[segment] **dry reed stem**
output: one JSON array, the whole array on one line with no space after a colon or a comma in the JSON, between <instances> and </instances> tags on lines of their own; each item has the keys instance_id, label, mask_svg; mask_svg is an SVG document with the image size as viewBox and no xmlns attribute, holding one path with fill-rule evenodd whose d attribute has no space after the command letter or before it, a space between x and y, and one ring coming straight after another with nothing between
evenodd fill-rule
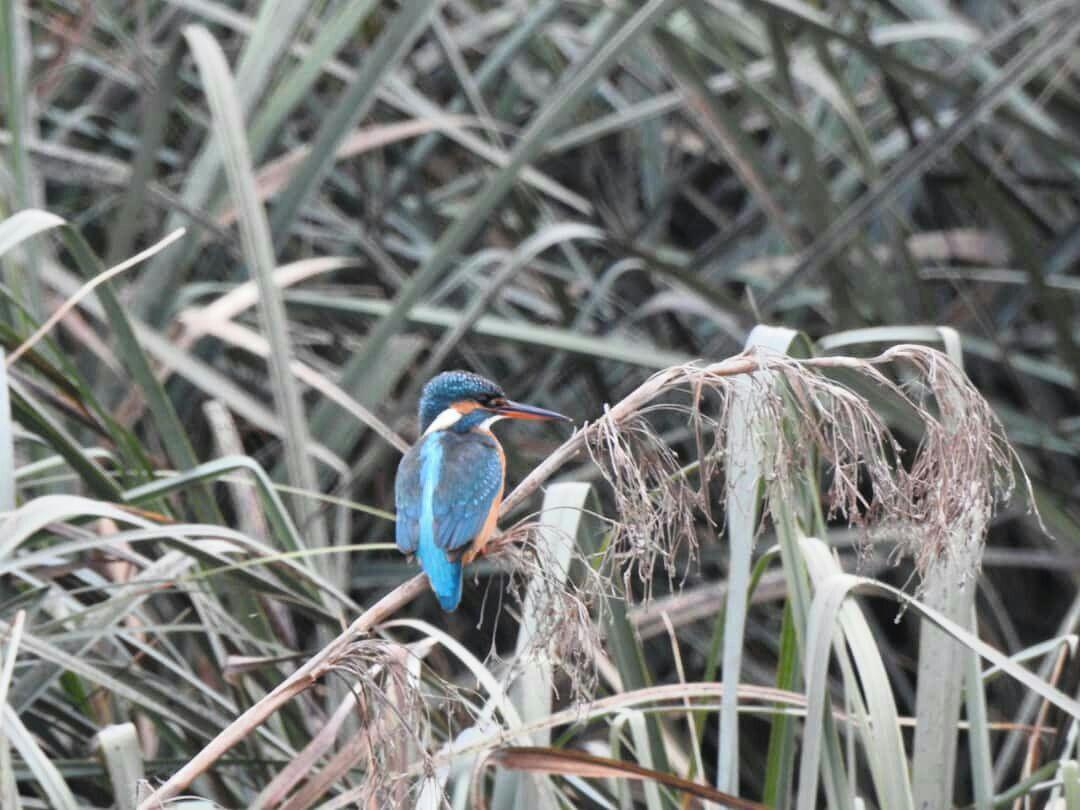
<instances>
[{"instance_id":1,"label":"dry reed stem","mask_svg":"<svg viewBox=\"0 0 1080 810\"><path fill-rule=\"evenodd\" d=\"M129 269L133 268L163 250L186 233L186 228L178 228L155 244L99 274L84 284L49 316L35 331L32 335L22 342L6 359L6 365L10 368L28 351L32 349L43 337L87 296L97 287Z\"/></svg>"},{"instance_id":2,"label":"dry reed stem","mask_svg":"<svg viewBox=\"0 0 1080 810\"><path fill-rule=\"evenodd\" d=\"M717 803L732 810L770 810L765 805L720 791L705 784L623 760L597 756L581 751L543 747L501 747L478 759L478 768L474 770L473 783L474 806L479 810L488 810L479 786L483 768L493 767L533 774L548 774L599 779L619 779L655 782L682 792L685 797L682 807L689 807L690 798L695 797Z\"/></svg>"},{"instance_id":3,"label":"dry reed stem","mask_svg":"<svg viewBox=\"0 0 1080 810\"><path fill-rule=\"evenodd\" d=\"M999 493L1011 490L1011 451L990 408L965 377L942 353L921 346L900 345L870 359L839 357L796 359L776 354L744 353L715 364L690 364L666 369L649 378L592 424L585 425L537 467L503 501L500 515L508 514L572 458L589 448L614 486L623 508L657 526L647 509L657 495L648 488L656 481L623 468L634 459L626 454L620 431L632 426L649 405L669 391L688 390L699 403L703 389L717 393L725 410L732 394L731 376L754 374L757 406L777 426L765 475L781 484L813 450L832 466L832 484L827 495L830 508L855 522L885 512L894 519L924 524L932 543L911 551L921 569L948 552L949 529L975 510L990 509ZM138 810L153 810L180 792L270 715L339 664L357 640L426 590L426 577L420 573L381 598L327 646L234 721L140 805ZM902 398L916 409L927 432L909 472L894 463L898 448L881 418L862 396L816 372L828 368L849 368ZM936 399L940 420L901 386L886 378L876 367L898 361L910 363ZM629 558L650 574L656 550L631 533ZM873 503L866 502L857 486L861 470L873 485ZM689 502L679 494L674 508L660 514L677 517ZM723 434L718 430L716 441L723 457ZM666 565L672 551L660 550ZM780 378L787 383L786 389L773 384ZM670 457L658 469L669 469Z\"/></svg>"},{"instance_id":4,"label":"dry reed stem","mask_svg":"<svg viewBox=\"0 0 1080 810\"><path fill-rule=\"evenodd\" d=\"M505 515L533 493L567 462L584 450L596 431L597 422L590 424L577 431L529 474L503 501L500 514ZM668 389L682 384L687 380L686 366L676 366L655 374L615 405L608 409L601 421L616 427L622 424ZM717 378L751 373L759 368L759 360L749 354L741 354L727 360L706 367L708 374Z\"/></svg>"},{"instance_id":5,"label":"dry reed stem","mask_svg":"<svg viewBox=\"0 0 1080 810\"><path fill-rule=\"evenodd\" d=\"M340 729L350 714L355 710L357 693L350 691L325 724L303 749L263 787L253 803L254 807L271 810L278 807L286 798L291 791L311 773L317 763L333 745Z\"/></svg>"},{"instance_id":6,"label":"dry reed stem","mask_svg":"<svg viewBox=\"0 0 1080 810\"><path fill-rule=\"evenodd\" d=\"M326 762L317 772L306 774L308 780L281 804L281 810L302 810L309 807L336 782L347 774L360 760L367 759L363 787L372 801L380 798L381 806L403 806L400 801L386 797L400 792L405 784L394 776L407 768L406 752L421 724L425 707L420 694L410 686L406 665L409 654L404 647L376 638L369 638L348 647L348 653L336 664L335 669L349 674L359 713L359 732L351 736Z\"/></svg>"},{"instance_id":7,"label":"dry reed stem","mask_svg":"<svg viewBox=\"0 0 1080 810\"><path fill-rule=\"evenodd\" d=\"M164 801L175 796L209 768L223 755L284 704L311 686L336 666L339 660L354 642L424 592L428 584L425 574L418 574L393 590L360 615L350 626L272 691L253 705L223 730L168 780L139 804L138 810L156 810L163 806Z\"/></svg>"}]
</instances>

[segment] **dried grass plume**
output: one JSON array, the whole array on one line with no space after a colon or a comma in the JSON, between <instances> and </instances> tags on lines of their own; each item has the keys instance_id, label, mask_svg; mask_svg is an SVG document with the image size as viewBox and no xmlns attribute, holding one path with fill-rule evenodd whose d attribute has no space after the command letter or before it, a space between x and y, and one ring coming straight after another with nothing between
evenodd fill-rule
<instances>
[{"instance_id":1,"label":"dried grass plume","mask_svg":"<svg viewBox=\"0 0 1080 810\"><path fill-rule=\"evenodd\" d=\"M959 368L939 351L905 343L872 358L835 357L799 359L767 351L751 351L717 364L690 364L661 371L583 431L586 447L614 492L618 536L607 553L629 583L630 570L637 568L646 586L657 566L676 577L674 562L680 548L696 549L695 512L706 507L710 479L743 460L729 457L732 407L738 402L755 434L739 443L757 456L765 486L766 507L796 496L799 481L822 465L827 483L823 501L829 517L866 527L908 528L906 551L922 574L938 560L963 555L973 570L978 564L987 517L1014 491L1013 453L989 405ZM688 412L700 449L694 480L643 417L664 409ZM865 391L875 391L915 416L923 433L910 459ZM702 433L712 435L711 447L703 447ZM890 367L897 379L884 373Z\"/></svg>"}]
</instances>

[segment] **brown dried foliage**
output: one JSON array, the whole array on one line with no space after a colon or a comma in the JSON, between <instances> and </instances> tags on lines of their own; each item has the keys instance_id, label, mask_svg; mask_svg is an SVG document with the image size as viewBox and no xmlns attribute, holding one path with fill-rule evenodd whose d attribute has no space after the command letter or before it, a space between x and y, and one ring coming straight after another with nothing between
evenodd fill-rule
<instances>
[{"instance_id":1,"label":"brown dried foliage","mask_svg":"<svg viewBox=\"0 0 1080 810\"><path fill-rule=\"evenodd\" d=\"M334 663L333 670L348 677L350 687L356 692L358 721L361 733L345 747L357 749L350 757L363 762L364 777L356 795L360 807L398 806L409 787L408 781L399 778L419 756L426 756L424 742L418 732L429 725L429 703L408 671L407 662L412 653L401 645L375 638L365 638L349 646Z\"/></svg>"},{"instance_id":2,"label":"brown dried foliage","mask_svg":"<svg viewBox=\"0 0 1080 810\"><path fill-rule=\"evenodd\" d=\"M616 515L600 564L580 557L576 568L588 576L564 580L536 537L535 524L521 524L504 535L497 554L510 578L509 596L521 611L527 585L541 589L544 609L533 614L536 630L530 650L517 652L516 667L543 658L568 676L575 697L587 696L596 678L593 652L600 643L595 611L613 591L604 576L619 576L628 594L635 575L646 600L651 598L654 576L663 571L672 583L697 553L699 517L712 521L708 503L711 481L746 459L732 458L730 430L734 424L748 425L753 434L741 445L759 460L768 511L797 497L803 480L824 471L827 487L822 494L826 517L908 539L898 551L909 554L922 574L937 560L950 556L965 561L963 570L976 571L988 514L1013 491L1012 453L989 406L960 369L938 350L902 344L868 360L845 357L801 359L775 353L751 352L715 365L692 364L661 371L567 443L582 443L612 491ZM882 416L864 394L823 372L837 367L856 373L917 415L924 432L909 460ZM698 445L697 468L692 476L648 419L661 411L685 415ZM884 374L883 367L908 375L901 383ZM731 420L736 404L746 416L742 423Z\"/></svg>"},{"instance_id":3,"label":"brown dried foliage","mask_svg":"<svg viewBox=\"0 0 1080 810\"><path fill-rule=\"evenodd\" d=\"M658 565L671 579L675 574L677 557L684 550L690 558L696 557L697 545L695 514L704 504L699 492L691 487L673 450L654 430L646 418L650 411L658 410L665 406L656 405L643 409L621 423L606 417L593 424L588 450L613 492L617 516L607 548L604 569L621 573L625 592L630 593L632 576L636 570L647 599L651 597L652 584Z\"/></svg>"},{"instance_id":4,"label":"brown dried foliage","mask_svg":"<svg viewBox=\"0 0 1080 810\"><path fill-rule=\"evenodd\" d=\"M583 554L576 550L570 562L569 576L564 576L549 544L544 542L546 532L553 531L549 526L541 530L539 524L530 522L517 525L506 535L510 541L495 559L507 578L505 596L519 616L528 611L533 631L525 647L515 650L510 673L544 662L567 678L571 697L576 700L588 699L594 692L597 679L596 654L602 647L601 623L597 621L597 612L605 602L598 597L612 594L609 581Z\"/></svg>"},{"instance_id":5,"label":"brown dried foliage","mask_svg":"<svg viewBox=\"0 0 1080 810\"><path fill-rule=\"evenodd\" d=\"M636 567L649 595L648 583L658 565L673 579L680 548L696 549L695 521L710 479L741 460L728 457L732 408L738 397L754 433L748 443L760 460L769 503L794 497L798 482L822 461L829 485L823 496L828 515L865 527L918 528L903 534L912 539L906 549L922 573L939 558L962 553L976 565L986 516L1014 490L1013 454L990 407L959 368L938 351L919 345L900 345L868 360L844 357L800 359L769 352L751 352L716 365L691 364L661 371L585 431L588 449L614 491L618 535L608 551L609 560L627 581ZM700 461L697 486L682 472L676 457L643 417L658 408L688 410L696 435L712 432L712 446ZM832 367L852 371L914 411L923 426L923 436L909 461L883 418L864 394L823 373ZM890 366L915 375L901 384L889 378L881 368ZM690 405L656 403L678 392L687 397ZM622 408L632 398L638 407Z\"/></svg>"}]
</instances>

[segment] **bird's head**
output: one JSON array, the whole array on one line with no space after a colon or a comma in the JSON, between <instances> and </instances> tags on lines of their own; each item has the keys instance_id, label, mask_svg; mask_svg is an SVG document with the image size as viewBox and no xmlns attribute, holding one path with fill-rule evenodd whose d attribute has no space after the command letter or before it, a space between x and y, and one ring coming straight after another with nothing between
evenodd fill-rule
<instances>
[{"instance_id":1,"label":"bird's head","mask_svg":"<svg viewBox=\"0 0 1080 810\"><path fill-rule=\"evenodd\" d=\"M419 416L421 431L425 433L453 428L463 430L503 418L570 421L568 417L552 411L509 400L500 386L482 376L466 371L449 371L438 374L425 385L420 399Z\"/></svg>"}]
</instances>

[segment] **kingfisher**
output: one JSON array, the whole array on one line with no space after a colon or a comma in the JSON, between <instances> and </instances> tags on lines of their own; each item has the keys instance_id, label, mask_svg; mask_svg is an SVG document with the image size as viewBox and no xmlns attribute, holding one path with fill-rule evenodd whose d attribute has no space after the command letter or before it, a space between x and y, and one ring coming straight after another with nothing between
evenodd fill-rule
<instances>
[{"instance_id":1,"label":"kingfisher","mask_svg":"<svg viewBox=\"0 0 1080 810\"><path fill-rule=\"evenodd\" d=\"M455 611L461 600L463 568L482 552L494 529L503 493L506 463L503 448L491 431L491 426L501 419L570 420L567 416L538 407L508 400L501 386L479 375L461 370L439 373L424 386L419 405L420 440L403 456L397 471L395 485L397 547L405 554L417 556L444 611Z\"/></svg>"}]
</instances>

